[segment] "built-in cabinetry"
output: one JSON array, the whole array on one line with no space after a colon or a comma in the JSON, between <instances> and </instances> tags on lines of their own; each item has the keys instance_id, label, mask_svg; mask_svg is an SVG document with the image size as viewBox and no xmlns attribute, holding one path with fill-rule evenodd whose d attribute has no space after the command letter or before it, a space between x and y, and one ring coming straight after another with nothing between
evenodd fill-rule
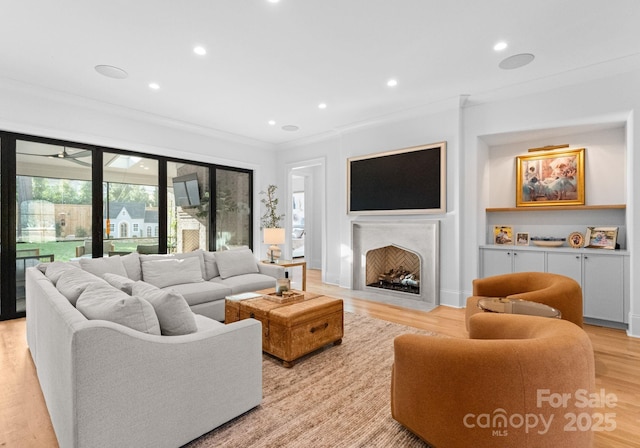
<instances>
[{"instance_id":1,"label":"built-in cabinetry","mask_svg":"<svg viewBox=\"0 0 640 448\"><path fill-rule=\"evenodd\" d=\"M489 245L480 247L480 276L485 277L507 273L531 271L556 273L575 279L583 289L584 315L587 322L617 327L624 327L628 320L629 302L629 255L628 251L612 250L557 248L549 248Z\"/></svg>"}]
</instances>

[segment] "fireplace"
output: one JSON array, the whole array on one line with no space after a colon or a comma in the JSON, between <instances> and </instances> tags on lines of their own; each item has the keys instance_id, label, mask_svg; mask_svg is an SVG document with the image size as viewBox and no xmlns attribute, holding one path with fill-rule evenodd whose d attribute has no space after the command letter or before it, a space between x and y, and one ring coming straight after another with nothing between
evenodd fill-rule
<instances>
[{"instance_id":1,"label":"fireplace","mask_svg":"<svg viewBox=\"0 0 640 448\"><path fill-rule=\"evenodd\" d=\"M420 294L420 274L421 268L420 257L413 252L393 245L389 245L384 247L370 250L366 253L365 263L366 281L366 286L375 288L384 289L412 294Z\"/></svg>"},{"instance_id":2,"label":"fireplace","mask_svg":"<svg viewBox=\"0 0 640 448\"><path fill-rule=\"evenodd\" d=\"M435 220L404 219L392 222L386 221L352 221L352 288L363 292L362 297L382 302L421 309L431 309L439 304L439 221Z\"/></svg>"}]
</instances>

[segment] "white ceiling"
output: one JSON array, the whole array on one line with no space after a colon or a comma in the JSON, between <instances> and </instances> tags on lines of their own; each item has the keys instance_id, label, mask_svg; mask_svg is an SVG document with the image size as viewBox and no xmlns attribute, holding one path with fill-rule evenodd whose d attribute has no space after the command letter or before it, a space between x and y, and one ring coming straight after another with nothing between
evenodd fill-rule
<instances>
[{"instance_id":1,"label":"white ceiling","mask_svg":"<svg viewBox=\"0 0 640 448\"><path fill-rule=\"evenodd\" d=\"M157 116L275 144L320 135L411 110L454 101L462 95L469 95L469 103L495 100L508 93L545 88L640 68L640 0L518 0L281 0L277 5L264 0L202 0L180 1L158 0L0 0L0 80L16 81ZM497 65L503 58L520 53L534 53L535 61L516 70L502 70ZM103 77L93 69L98 64L114 65L128 71L128 78L120 80ZM192 51L195 44L207 47L207 56L197 56ZM492 47L502 39L510 46L498 54ZM398 86L392 89L386 86L388 78L397 78ZM299 126L296 132L282 131L283 124ZM157 82L161 88L155 92L147 87L150 82ZM329 106L322 111L317 106L321 101Z\"/></svg>"}]
</instances>

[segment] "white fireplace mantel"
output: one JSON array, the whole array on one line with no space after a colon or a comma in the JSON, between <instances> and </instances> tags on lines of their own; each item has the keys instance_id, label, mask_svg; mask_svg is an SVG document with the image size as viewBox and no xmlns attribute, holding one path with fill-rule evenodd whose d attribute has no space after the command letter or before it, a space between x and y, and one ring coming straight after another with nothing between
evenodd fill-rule
<instances>
[{"instance_id":1,"label":"white fireplace mantel","mask_svg":"<svg viewBox=\"0 0 640 448\"><path fill-rule=\"evenodd\" d=\"M419 302L422 306L417 307L423 309L431 309L439 305L439 220L410 220L389 221L352 221L352 249L353 259L352 272L353 278L352 289L366 291L373 299L410 306L412 302ZM366 286L366 269L365 262L367 251L392 245L409 250L417 254L421 260L420 287L420 294L408 294L385 290L379 290Z\"/></svg>"}]
</instances>

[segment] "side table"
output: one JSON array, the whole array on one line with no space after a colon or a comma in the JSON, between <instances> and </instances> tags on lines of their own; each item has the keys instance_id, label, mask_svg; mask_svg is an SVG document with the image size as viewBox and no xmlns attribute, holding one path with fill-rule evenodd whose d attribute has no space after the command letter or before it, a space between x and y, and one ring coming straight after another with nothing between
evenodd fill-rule
<instances>
[{"instance_id":1,"label":"side table","mask_svg":"<svg viewBox=\"0 0 640 448\"><path fill-rule=\"evenodd\" d=\"M300 266L302 270L302 285L301 290L306 292L306 261L289 260L285 260L279 259L272 263L268 260L261 260L261 263L265 264L276 264L283 267L295 267Z\"/></svg>"}]
</instances>

